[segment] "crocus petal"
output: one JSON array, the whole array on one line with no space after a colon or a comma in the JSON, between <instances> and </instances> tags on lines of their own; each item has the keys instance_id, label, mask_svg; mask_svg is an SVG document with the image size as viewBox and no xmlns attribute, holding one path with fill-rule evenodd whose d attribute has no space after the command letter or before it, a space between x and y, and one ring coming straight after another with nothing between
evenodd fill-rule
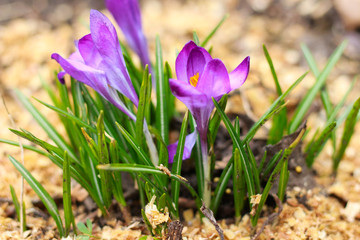
<instances>
[{"instance_id":1,"label":"crocus petal","mask_svg":"<svg viewBox=\"0 0 360 240\"><path fill-rule=\"evenodd\" d=\"M122 111L126 114L132 119L135 119L134 115L125 107L124 103L120 100L116 94L115 90L110 88L107 82L106 76L104 72L90 67L81 62L69 59L65 59L55 52L51 57L51 58L55 60L60 64L64 71L73 77L77 80L91 87L107 100L113 104Z\"/></svg>"},{"instance_id":2,"label":"crocus petal","mask_svg":"<svg viewBox=\"0 0 360 240\"><path fill-rule=\"evenodd\" d=\"M200 76L202 75L204 68L206 64L206 60L204 55L200 49L201 48L197 47L193 49L192 50L189 55L187 63L187 72L187 76L188 82L190 78L197 74Z\"/></svg>"},{"instance_id":3,"label":"crocus petal","mask_svg":"<svg viewBox=\"0 0 360 240\"><path fill-rule=\"evenodd\" d=\"M114 27L107 17L101 13L95 10L91 10L90 15L90 23L91 35L94 44L101 56L102 57L105 70L107 76L108 84L130 99L137 107L138 104L138 98L134 89L128 73L119 43L116 31Z\"/></svg>"},{"instance_id":4,"label":"crocus petal","mask_svg":"<svg viewBox=\"0 0 360 240\"><path fill-rule=\"evenodd\" d=\"M81 38L78 42L78 49L85 64L91 67L98 69L104 70L100 65L102 61L102 58L99 52L95 46L93 42L91 34L88 34Z\"/></svg>"},{"instance_id":5,"label":"crocus petal","mask_svg":"<svg viewBox=\"0 0 360 240\"><path fill-rule=\"evenodd\" d=\"M237 89L238 88L243 85L243 84L247 78L249 72L250 62L250 57L246 57L229 75L230 79L231 90Z\"/></svg>"},{"instance_id":6,"label":"crocus petal","mask_svg":"<svg viewBox=\"0 0 360 240\"><path fill-rule=\"evenodd\" d=\"M189 84L178 80L173 79L169 79L169 85L172 92L175 96L177 98L187 106L192 113L193 113L193 109L206 107L208 100L206 94L203 93L199 91L195 88Z\"/></svg>"},{"instance_id":7,"label":"crocus petal","mask_svg":"<svg viewBox=\"0 0 360 240\"><path fill-rule=\"evenodd\" d=\"M169 79L169 85L171 90L175 97L185 104L195 118L197 124L197 128L199 131L203 131L203 129L207 129L208 120L214 107L212 99L207 96L207 94L201 92L196 88L187 83L173 79Z\"/></svg>"},{"instance_id":8,"label":"crocus petal","mask_svg":"<svg viewBox=\"0 0 360 240\"><path fill-rule=\"evenodd\" d=\"M137 0L106 0L105 2L107 8L111 13L120 27L125 36L128 43L131 48L137 53L141 60L144 65L147 64L150 66L150 63L146 39L142 29L141 18L140 10L139 5Z\"/></svg>"},{"instance_id":9,"label":"crocus petal","mask_svg":"<svg viewBox=\"0 0 360 240\"><path fill-rule=\"evenodd\" d=\"M67 73L77 80L95 89L96 87L92 81L98 79L98 82L102 80L106 82L104 72L90 67L81 62L69 59L65 59L58 54L56 53L55 53L51 55L51 58L57 61L64 70Z\"/></svg>"},{"instance_id":10,"label":"crocus petal","mask_svg":"<svg viewBox=\"0 0 360 240\"><path fill-rule=\"evenodd\" d=\"M192 150L196 142L197 138L197 131L195 131L187 136L186 135L184 150L182 160L186 160L186 159L190 158ZM169 159L169 163L173 163L174 157L176 153L178 144L178 141L168 146Z\"/></svg>"},{"instance_id":11,"label":"crocus petal","mask_svg":"<svg viewBox=\"0 0 360 240\"><path fill-rule=\"evenodd\" d=\"M202 47L198 47L193 41L189 41L183 48L178 55L175 63L177 79L181 81L187 82L189 81L188 68L188 62L190 54L192 50L196 49L201 52L205 60L205 63L211 60L212 58L210 54L203 48ZM191 77L197 73L194 73L194 74L189 77Z\"/></svg>"},{"instance_id":12,"label":"crocus petal","mask_svg":"<svg viewBox=\"0 0 360 240\"><path fill-rule=\"evenodd\" d=\"M188 82L187 69L187 64L190 52L193 49L198 46L192 41L189 41L183 48L179 53L176 59L175 66L176 71L177 79L184 82Z\"/></svg>"},{"instance_id":13,"label":"crocus petal","mask_svg":"<svg viewBox=\"0 0 360 240\"><path fill-rule=\"evenodd\" d=\"M218 98L229 92L231 90L230 85L229 79L229 75L225 66L220 59L214 59L206 64L203 74L201 75L196 88L200 91L207 95L209 98L213 97L218 100Z\"/></svg>"},{"instance_id":14,"label":"crocus petal","mask_svg":"<svg viewBox=\"0 0 360 240\"><path fill-rule=\"evenodd\" d=\"M57 74L58 80L59 80L61 84L65 84L65 80L64 77L66 73L65 71L61 71Z\"/></svg>"}]
</instances>

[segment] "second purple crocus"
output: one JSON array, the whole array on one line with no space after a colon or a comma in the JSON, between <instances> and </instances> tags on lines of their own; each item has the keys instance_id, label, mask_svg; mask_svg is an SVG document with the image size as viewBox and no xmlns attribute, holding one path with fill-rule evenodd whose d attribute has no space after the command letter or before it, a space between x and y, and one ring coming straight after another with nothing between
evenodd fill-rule
<instances>
[{"instance_id":1,"label":"second purple crocus","mask_svg":"<svg viewBox=\"0 0 360 240\"><path fill-rule=\"evenodd\" d=\"M209 206L210 202L210 169L208 157L207 140L207 135L209 119L214 108L212 98L219 101L223 95L228 93L233 90L240 87L245 81L248 75L250 62L250 58L246 57L230 74L221 60L212 58L210 54L203 48L196 45L194 42L190 41L184 47L179 54L176 60L176 71L177 79L170 79L170 87L173 94L188 107L196 122L196 127L200 137L204 175L205 178L203 198L206 205Z\"/></svg>"},{"instance_id":2,"label":"second purple crocus","mask_svg":"<svg viewBox=\"0 0 360 240\"><path fill-rule=\"evenodd\" d=\"M137 107L139 100L133 86L128 72L125 63L115 28L106 16L95 10L91 10L90 15L90 26L91 34L86 35L76 42L77 51L71 55L67 60L56 53L52 54L52 58L58 62L64 70L58 74L59 80L63 83L63 77L66 72L79 81L91 87L106 99L128 115L131 119L136 120L134 115L119 98L117 91L129 98Z\"/></svg>"},{"instance_id":3,"label":"second purple crocus","mask_svg":"<svg viewBox=\"0 0 360 240\"><path fill-rule=\"evenodd\" d=\"M147 42L146 38L143 32L141 19L141 15L138 0L106 0L105 3L107 8L111 13L123 32L127 41L129 45L136 53L139 57L143 65L149 64L148 65L151 69L151 65L149 57Z\"/></svg>"}]
</instances>

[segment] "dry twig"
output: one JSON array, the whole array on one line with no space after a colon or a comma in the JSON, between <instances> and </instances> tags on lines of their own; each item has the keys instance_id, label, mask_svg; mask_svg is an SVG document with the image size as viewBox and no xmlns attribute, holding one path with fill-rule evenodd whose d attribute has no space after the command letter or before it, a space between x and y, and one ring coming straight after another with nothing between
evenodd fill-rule
<instances>
[{"instance_id":1,"label":"dry twig","mask_svg":"<svg viewBox=\"0 0 360 240\"><path fill-rule=\"evenodd\" d=\"M25 177L21 176L21 181L20 186L21 184L20 199L20 216L18 216L20 220L20 227L21 237L25 236L24 235L24 215L23 217L24 207L24 178ZM17 129L16 123L15 122L7 107L5 100L2 94L0 93L4 106L10 120L11 124L12 124L14 129ZM18 135L18 139L20 150L20 156L22 165L24 165L24 150L21 139Z\"/></svg>"},{"instance_id":2,"label":"dry twig","mask_svg":"<svg viewBox=\"0 0 360 240\"><path fill-rule=\"evenodd\" d=\"M200 209L202 213L203 213L205 217L209 219L209 220L215 227L215 228L219 235L221 240L222 240L226 239L224 237L223 231L217 223L215 218L214 217L213 212L204 205L204 202L202 206Z\"/></svg>"}]
</instances>

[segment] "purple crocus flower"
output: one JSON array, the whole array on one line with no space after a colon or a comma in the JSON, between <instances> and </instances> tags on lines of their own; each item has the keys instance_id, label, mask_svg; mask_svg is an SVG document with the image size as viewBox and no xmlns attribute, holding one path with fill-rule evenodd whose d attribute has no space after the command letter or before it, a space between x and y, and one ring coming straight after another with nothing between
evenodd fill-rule
<instances>
[{"instance_id":1,"label":"purple crocus flower","mask_svg":"<svg viewBox=\"0 0 360 240\"><path fill-rule=\"evenodd\" d=\"M200 138L205 180L203 197L205 202L208 206L210 199L210 168L208 159L207 140L207 135L209 119L214 107L212 97L218 101L222 96L239 87L244 83L248 75L250 59L249 57L245 58L230 74L221 60L212 58L210 54L203 48L196 45L194 42L190 41L184 47L179 54L176 60L176 70L177 80L170 78L170 87L173 94L187 106L195 119Z\"/></svg>"},{"instance_id":2,"label":"purple crocus flower","mask_svg":"<svg viewBox=\"0 0 360 240\"><path fill-rule=\"evenodd\" d=\"M186 135L184 150L182 159L184 160L190 158L192 149L196 142L197 136L197 131L195 131L187 136ZM174 157L176 153L177 149L178 141L174 143L169 145L168 144L167 150L168 148L169 159L169 163L173 163Z\"/></svg>"},{"instance_id":3,"label":"purple crocus flower","mask_svg":"<svg viewBox=\"0 0 360 240\"><path fill-rule=\"evenodd\" d=\"M136 120L134 114L126 108L124 104L119 98L117 91L127 97L137 106L139 101L133 86L127 70L115 28L106 16L95 10L91 10L90 15L90 27L91 33L83 37L79 40L75 42L77 50L67 60L56 53L52 54L52 58L58 62L64 70L58 74L59 80L63 83L63 78L66 72L79 81L91 87L106 99L120 109L132 119Z\"/></svg>"},{"instance_id":4,"label":"purple crocus flower","mask_svg":"<svg viewBox=\"0 0 360 240\"><path fill-rule=\"evenodd\" d=\"M120 27L124 34L129 45L136 53L140 58L141 62L145 65L148 64L151 68L148 51L147 41L144 35L142 27L140 10L138 0L106 0L105 2L107 8L111 13Z\"/></svg>"}]
</instances>

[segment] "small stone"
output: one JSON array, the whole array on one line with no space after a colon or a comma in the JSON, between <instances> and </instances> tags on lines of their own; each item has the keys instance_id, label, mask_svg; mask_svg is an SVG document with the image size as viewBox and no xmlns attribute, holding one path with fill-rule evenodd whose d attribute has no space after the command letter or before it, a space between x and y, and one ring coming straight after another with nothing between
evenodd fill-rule
<instances>
[{"instance_id":1,"label":"small stone","mask_svg":"<svg viewBox=\"0 0 360 240\"><path fill-rule=\"evenodd\" d=\"M349 201L344 209L341 210L341 214L345 217L346 217L349 222L354 222L355 218L360 212L360 203L356 202L351 202Z\"/></svg>"},{"instance_id":2,"label":"small stone","mask_svg":"<svg viewBox=\"0 0 360 240\"><path fill-rule=\"evenodd\" d=\"M298 208L294 213L294 217L297 219L303 219L306 215L304 211L300 208Z\"/></svg>"},{"instance_id":3,"label":"small stone","mask_svg":"<svg viewBox=\"0 0 360 240\"><path fill-rule=\"evenodd\" d=\"M228 229L227 228L224 232L224 234L226 238L232 240L233 238L234 240L236 236L234 232Z\"/></svg>"},{"instance_id":4,"label":"small stone","mask_svg":"<svg viewBox=\"0 0 360 240\"><path fill-rule=\"evenodd\" d=\"M302 167L300 166L296 166L295 171L298 173L302 173Z\"/></svg>"},{"instance_id":5,"label":"small stone","mask_svg":"<svg viewBox=\"0 0 360 240\"><path fill-rule=\"evenodd\" d=\"M194 214L192 209L187 209L189 210L185 210L183 213L184 220L189 223L190 222L194 219Z\"/></svg>"}]
</instances>

